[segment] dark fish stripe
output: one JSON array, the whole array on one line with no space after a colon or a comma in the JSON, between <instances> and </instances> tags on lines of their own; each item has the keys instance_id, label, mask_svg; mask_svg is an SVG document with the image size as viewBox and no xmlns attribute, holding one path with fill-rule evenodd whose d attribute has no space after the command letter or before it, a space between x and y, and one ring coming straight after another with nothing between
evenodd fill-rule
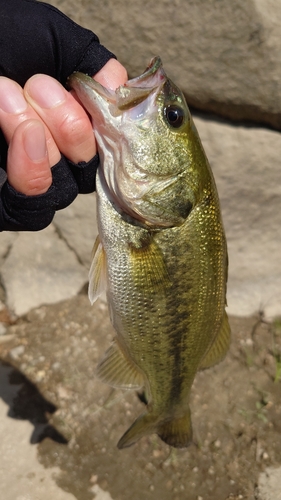
<instances>
[{"instance_id":1,"label":"dark fish stripe","mask_svg":"<svg viewBox=\"0 0 281 500\"><path fill-rule=\"evenodd\" d=\"M185 289L182 291L181 285L178 290L176 285L173 289L173 293L167 296L167 310L169 315L167 319L168 329L167 327L168 336L168 355L173 361L172 366L171 381L169 399L171 403L180 401L183 390L183 384L185 384L186 376L185 370L182 368L185 364L185 348L182 347L188 345L188 333L190 329L190 312L186 303L186 299L183 299L183 291L185 296L192 285L188 283L188 279L185 279L181 276L185 284ZM179 274L181 267L177 265L177 258L173 262L174 278L175 278L174 283L180 283L180 282L175 275ZM179 308L181 300L185 302L185 307L179 312ZM186 270L182 272L182 269L180 275L186 274Z\"/></svg>"}]
</instances>

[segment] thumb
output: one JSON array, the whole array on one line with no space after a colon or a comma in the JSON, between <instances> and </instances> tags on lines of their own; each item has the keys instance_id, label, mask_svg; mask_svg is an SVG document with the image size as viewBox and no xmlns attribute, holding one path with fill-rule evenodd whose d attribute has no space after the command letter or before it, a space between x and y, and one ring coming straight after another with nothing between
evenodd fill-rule
<instances>
[{"instance_id":1,"label":"thumb","mask_svg":"<svg viewBox=\"0 0 281 500\"><path fill-rule=\"evenodd\" d=\"M9 146L7 161L7 175L10 185L19 192L26 195L37 195L45 193L51 185L52 179L47 149L44 126L39 120L31 119L23 122L17 127L14 133Z\"/></svg>"}]
</instances>

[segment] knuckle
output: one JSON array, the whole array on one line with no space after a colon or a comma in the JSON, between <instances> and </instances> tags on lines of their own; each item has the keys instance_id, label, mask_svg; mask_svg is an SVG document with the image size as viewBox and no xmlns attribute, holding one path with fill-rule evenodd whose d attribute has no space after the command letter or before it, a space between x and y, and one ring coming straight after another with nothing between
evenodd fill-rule
<instances>
[{"instance_id":1,"label":"knuckle","mask_svg":"<svg viewBox=\"0 0 281 500\"><path fill-rule=\"evenodd\" d=\"M75 116L69 113L64 115L60 123L59 128L59 134L61 138L64 142L68 143L74 146L81 144L81 142L85 142L85 140L93 134L92 128L89 120L87 116Z\"/></svg>"},{"instance_id":2,"label":"knuckle","mask_svg":"<svg viewBox=\"0 0 281 500\"><path fill-rule=\"evenodd\" d=\"M50 172L51 171L47 172L32 179L27 180L25 188L28 195L38 195L43 194L48 190L51 185L52 181L52 177Z\"/></svg>"}]
</instances>

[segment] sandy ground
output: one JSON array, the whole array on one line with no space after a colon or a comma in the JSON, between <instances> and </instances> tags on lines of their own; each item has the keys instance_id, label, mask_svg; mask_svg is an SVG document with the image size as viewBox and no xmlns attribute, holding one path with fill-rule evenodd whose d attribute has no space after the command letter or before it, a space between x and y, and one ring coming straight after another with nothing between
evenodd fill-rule
<instances>
[{"instance_id":1,"label":"sandy ground","mask_svg":"<svg viewBox=\"0 0 281 500\"><path fill-rule=\"evenodd\" d=\"M117 441L132 422L143 410L143 404L135 392L124 392L113 390L94 378L95 366L114 335L106 310L106 305L101 300L91 308L86 295L83 291L78 297L55 305L39 307L9 326L5 342L0 345L0 359L14 369L10 375L10 383L18 385L19 391L10 408L10 414L13 418L30 420L35 430L30 437L32 443L39 443L38 459L46 467L58 467L57 482L62 489L73 494L79 500L92 500L94 494L105 500L149 499L198 500L254 499L259 498L257 490L258 476L267 468L281 465L281 321L270 325L264 322L262 316L249 318L230 318L233 338L229 354L221 364L197 375L192 392L191 404L195 443L185 450L170 449L156 435L143 439L131 448L120 451L116 448ZM9 316L3 310L1 318L9 322Z\"/></svg>"}]
</instances>

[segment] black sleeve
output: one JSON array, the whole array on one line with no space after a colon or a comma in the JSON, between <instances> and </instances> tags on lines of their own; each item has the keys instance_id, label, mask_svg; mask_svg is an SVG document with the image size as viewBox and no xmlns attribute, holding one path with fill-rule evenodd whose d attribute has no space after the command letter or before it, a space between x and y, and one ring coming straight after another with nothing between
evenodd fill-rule
<instances>
[{"instance_id":1,"label":"black sleeve","mask_svg":"<svg viewBox=\"0 0 281 500\"><path fill-rule=\"evenodd\" d=\"M115 56L99 43L99 39L94 33L79 26L57 9L51 5L33 0L0 0L0 17L1 21L0 44L0 74L17 81L22 87L30 76L37 73L45 73L55 78L65 86L68 75L77 70L93 75L99 71L109 59ZM5 179L5 174L7 154L7 144L3 135L0 130L0 165L2 172L0 186L0 230L38 230L47 226L53 218L55 211L68 205L72 202L79 192L84 193L93 191L95 187L95 176L98 163L97 155L88 163L82 162L76 165L62 157L61 161L52 169L53 181L51 188L45 194L38 196L26 196L14 190Z\"/></svg>"}]
</instances>

